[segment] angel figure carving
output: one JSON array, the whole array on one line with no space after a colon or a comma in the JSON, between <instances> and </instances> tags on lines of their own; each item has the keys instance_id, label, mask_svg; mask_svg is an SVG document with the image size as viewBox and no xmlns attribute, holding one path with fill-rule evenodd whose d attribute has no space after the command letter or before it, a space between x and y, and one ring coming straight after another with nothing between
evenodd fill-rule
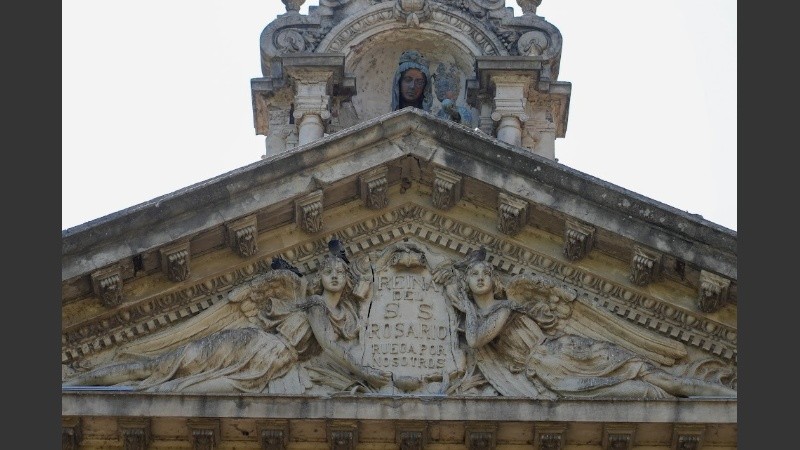
<instances>
[{"instance_id":1,"label":"angel figure carving","mask_svg":"<svg viewBox=\"0 0 800 450\"><path fill-rule=\"evenodd\" d=\"M127 386L140 391L166 392L239 393L302 393L313 385L311 378L301 363L324 356L340 368L340 377L349 379L350 383L378 388L391 380L391 374L357 364L347 350L358 337L358 298L352 295L353 275L344 260L328 254L320 265L317 276L308 282L289 269L272 270L231 291L226 299L188 322L132 343L118 352L115 362L79 374L63 382L64 386Z\"/></svg>"},{"instance_id":2,"label":"angel figure carving","mask_svg":"<svg viewBox=\"0 0 800 450\"><path fill-rule=\"evenodd\" d=\"M436 270L436 279L446 284L446 294L453 305L462 314L463 336L470 361L461 385L461 389L489 384L500 395L554 400L560 398L614 398L657 399L696 396L713 396L736 397L736 391L720 382L671 373L663 368L675 364L687 355L685 347L681 344L623 321L607 311L595 309L576 300L577 292L557 286L552 280L538 275L520 274L512 277L505 289L488 261L476 260L467 265L464 274L452 267L441 265Z\"/></svg>"}]
</instances>

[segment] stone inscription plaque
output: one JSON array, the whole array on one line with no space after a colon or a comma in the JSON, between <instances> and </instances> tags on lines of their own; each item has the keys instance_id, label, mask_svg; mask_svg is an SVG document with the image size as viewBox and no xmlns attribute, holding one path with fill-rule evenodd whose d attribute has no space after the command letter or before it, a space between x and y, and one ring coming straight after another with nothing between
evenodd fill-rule
<instances>
[{"instance_id":1,"label":"stone inscription plaque","mask_svg":"<svg viewBox=\"0 0 800 450\"><path fill-rule=\"evenodd\" d=\"M458 352L456 328L456 316L444 294L442 286L433 282L425 253L414 244L401 244L396 247L390 248L378 260L375 266L372 299L363 333L364 356L363 364L391 372L393 381L389 389L408 393L429 394L443 394L447 387L449 379L463 364L463 358Z\"/></svg>"}]
</instances>

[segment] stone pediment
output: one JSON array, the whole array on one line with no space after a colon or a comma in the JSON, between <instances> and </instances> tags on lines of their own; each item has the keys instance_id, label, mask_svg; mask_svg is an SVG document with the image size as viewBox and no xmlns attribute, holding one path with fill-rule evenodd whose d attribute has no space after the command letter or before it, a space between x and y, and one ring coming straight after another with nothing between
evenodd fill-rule
<instances>
[{"instance_id":1,"label":"stone pediment","mask_svg":"<svg viewBox=\"0 0 800 450\"><path fill-rule=\"evenodd\" d=\"M379 387L357 377L339 361L320 360L319 349L306 342L314 368L297 365L299 372L284 373L261 392L323 394L346 390L408 395L453 394L527 396L536 398L535 385L519 380L521 372L509 372L510 356L490 353L470 357L463 347L464 318L447 294L448 282L436 274L480 247L508 292L523 292L527 277L540 276L553 283L554 293L562 288L572 292L567 308L571 317L586 319L558 326L572 334L622 346L630 339L636 352L666 369L701 371L703 376L722 377L727 384L735 386L736 346L735 308L730 303L714 314L703 313L695 305L695 290L668 275L644 287L631 278L631 263L601 251L607 243L597 238L583 257L575 261L567 251L568 235L530 225L535 213L526 212L520 227L507 227L508 211L535 210L535 205L499 191L493 208L475 201L474 186L466 173L438 166L426 177L424 164L418 164L407 180L389 175L417 154L410 151L384 163L378 159L353 181L351 199L328 206L329 189L345 189L332 181L329 188L314 189L307 203L320 203L321 229L309 232L296 216L275 227L265 229L259 211L250 211L247 217L224 222L226 230L180 236L176 229L166 245L138 253L139 274L126 278L124 258L114 266L122 287L119 304L108 306L97 293L65 299L63 306L62 362L66 379L92 369L130 360L131 355L156 356L185 343L196 342L216 333L252 325L258 302L246 309L232 300L236 292L275 276L271 261L277 256L293 264L304 276L269 293L287 303L305 298L298 285L311 283L328 254L327 243L333 236L343 241L357 280L352 291L359 293L359 338L347 348L358 363L389 373L392 381ZM191 253L187 277L176 280L164 266L169 266L169 255L188 256L181 252ZM608 319L622 339L600 335L587 322L602 323ZM400 138L372 145L360 156L369 159ZM451 204L435 194L437 188L459 193ZM579 227L565 219L563 226L579 231L598 233L594 226ZM194 254L213 235L221 244ZM466 377L467 369L482 361L477 379ZM662 341L657 349L640 347L642 340ZM302 215L302 200L290 203L293 213ZM239 238L248 237L255 242L241 249ZM491 360L504 362L501 367L484 363ZM466 276L463 266L454 278ZM275 311L282 309L273 302L268 309ZM370 202L371 194L384 200ZM515 228L510 235L499 230Z\"/></svg>"}]
</instances>

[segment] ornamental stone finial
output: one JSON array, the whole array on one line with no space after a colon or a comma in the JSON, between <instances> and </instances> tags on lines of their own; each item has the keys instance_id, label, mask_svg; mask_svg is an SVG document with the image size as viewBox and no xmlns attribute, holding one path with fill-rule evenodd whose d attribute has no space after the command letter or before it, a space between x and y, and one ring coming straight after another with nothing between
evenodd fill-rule
<instances>
[{"instance_id":1,"label":"ornamental stone finial","mask_svg":"<svg viewBox=\"0 0 800 450\"><path fill-rule=\"evenodd\" d=\"M517 0L517 4L519 5L522 10L524 15L532 14L536 14L537 7L541 4L542 0Z\"/></svg>"},{"instance_id":2,"label":"ornamental stone finial","mask_svg":"<svg viewBox=\"0 0 800 450\"><path fill-rule=\"evenodd\" d=\"M284 5L285 5L287 13L299 13L300 8L305 2L305 0L281 0Z\"/></svg>"}]
</instances>

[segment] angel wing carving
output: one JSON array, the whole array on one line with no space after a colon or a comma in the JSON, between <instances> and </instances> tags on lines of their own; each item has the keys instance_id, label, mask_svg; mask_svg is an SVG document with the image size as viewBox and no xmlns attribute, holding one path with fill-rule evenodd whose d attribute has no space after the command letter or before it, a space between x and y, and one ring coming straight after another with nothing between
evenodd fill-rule
<instances>
[{"instance_id":1,"label":"angel wing carving","mask_svg":"<svg viewBox=\"0 0 800 450\"><path fill-rule=\"evenodd\" d=\"M224 300L215 304L196 317L180 324L163 330L122 346L116 352L117 358L124 359L131 357L154 356L184 345L192 341L224 330L256 326L269 331L274 330L276 324L288 314L294 305L298 304L304 297L306 281L287 269L277 269L260 275L230 291Z\"/></svg>"},{"instance_id":2,"label":"angel wing carving","mask_svg":"<svg viewBox=\"0 0 800 450\"><path fill-rule=\"evenodd\" d=\"M507 296L521 305L530 317L534 319L547 335L568 334L578 335L601 341L609 341L666 366L673 365L687 355L686 347L681 343L656 334L629 323L606 310L590 306L577 299L577 292L571 289L558 286L553 280L538 275L528 274L520 274L511 278L506 287Z\"/></svg>"}]
</instances>

